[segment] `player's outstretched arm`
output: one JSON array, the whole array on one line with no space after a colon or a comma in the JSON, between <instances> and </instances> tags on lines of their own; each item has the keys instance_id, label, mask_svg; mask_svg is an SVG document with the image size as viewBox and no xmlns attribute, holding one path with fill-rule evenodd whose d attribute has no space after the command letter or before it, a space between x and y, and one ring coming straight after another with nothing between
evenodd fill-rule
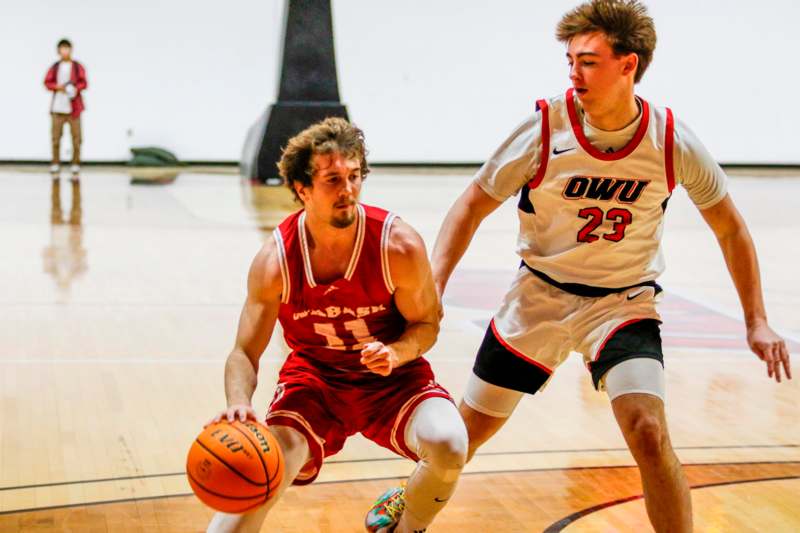
<instances>
[{"instance_id":1,"label":"player's outstretched arm","mask_svg":"<svg viewBox=\"0 0 800 533\"><path fill-rule=\"evenodd\" d=\"M475 232L483 220L502 204L487 194L474 180L459 197L448 212L443 222L435 243L431 263L434 282L439 298L443 295L446 285L455 267L465 252Z\"/></svg>"},{"instance_id":2,"label":"player's outstretched arm","mask_svg":"<svg viewBox=\"0 0 800 533\"><path fill-rule=\"evenodd\" d=\"M225 390L228 408L216 416L212 421L218 421L224 416L231 422L237 417L244 421L247 417L256 419L256 415L251 406L251 399L256 387L259 360L270 340L277 318L281 299L282 283L279 259L274 240L269 240L254 259L249 272L247 297L240 316L235 345L226 362L225 369Z\"/></svg>"},{"instance_id":3,"label":"player's outstretched arm","mask_svg":"<svg viewBox=\"0 0 800 533\"><path fill-rule=\"evenodd\" d=\"M393 369L416 359L432 347L436 340L439 330L439 300L434 287L431 271L424 242L420 236L411 226L399 219L395 219L390 229L389 240L389 269L391 278L395 288L394 298L396 306L407 322L405 330L396 341L386 345L380 342L368 343L362 351L362 361L371 371L384 376L389 375Z\"/></svg>"},{"instance_id":4,"label":"player's outstretched arm","mask_svg":"<svg viewBox=\"0 0 800 533\"><path fill-rule=\"evenodd\" d=\"M711 207L701 210L701 214L716 236L743 307L747 330L747 337L750 348L758 357L766 363L769 377L774 377L777 382L781 382L781 366L787 378L791 379L790 359L785 341L772 330L768 324L763 299L758 262L754 244L744 221L728 194L721 201Z\"/></svg>"}]
</instances>

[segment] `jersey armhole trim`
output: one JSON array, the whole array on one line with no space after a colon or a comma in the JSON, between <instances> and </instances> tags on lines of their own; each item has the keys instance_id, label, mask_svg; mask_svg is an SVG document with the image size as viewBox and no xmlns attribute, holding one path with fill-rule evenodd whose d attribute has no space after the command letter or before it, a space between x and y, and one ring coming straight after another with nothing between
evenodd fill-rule
<instances>
[{"instance_id":1,"label":"jersey armhole trim","mask_svg":"<svg viewBox=\"0 0 800 533\"><path fill-rule=\"evenodd\" d=\"M360 256L362 251L365 233L366 219L365 210L361 204L357 204L357 230L356 241L349 265L344 277L350 281L357 267Z\"/></svg>"},{"instance_id":2,"label":"jersey armhole trim","mask_svg":"<svg viewBox=\"0 0 800 533\"><path fill-rule=\"evenodd\" d=\"M540 184L545 174L549 158L550 145L549 107L546 100L541 99L536 102L536 110L542 113L541 122L541 134L542 150L539 165L533 179L529 181L528 186L531 190L537 188Z\"/></svg>"},{"instance_id":3,"label":"jersey armhole trim","mask_svg":"<svg viewBox=\"0 0 800 533\"><path fill-rule=\"evenodd\" d=\"M312 288L316 287L316 285L311 266L311 263L305 227L305 210L299 217L297 221L297 233L300 239L300 245L305 274L307 284Z\"/></svg>"},{"instance_id":4,"label":"jersey armhole trim","mask_svg":"<svg viewBox=\"0 0 800 533\"><path fill-rule=\"evenodd\" d=\"M674 160L674 119L673 114L670 108L666 108L666 120L665 143L665 167L668 190L671 195L675 185Z\"/></svg>"},{"instance_id":5,"label":"jersey armhole trim","mask_svg":"<svg viewBox=\"0 0 800 533\"><path fill-rule=\"evenodd\" d=\"M288 304L290 300L291 285L287 257L281 233L279 228L276 228L273 232L273 236L276 243L276 247L278 252L282 281L281 303Z\"/></svg>"},{"instance_id":6,"label":"jersey armhole trim","mask_svg":"<svg viewBox=\"0 0 800 533\"><path fill-rule=\"evenodd\" d=\"M389 260L389 237L391 226L396 217L396 215L389 213L386 217L383 224L380 243L381 253L381 261L383 278L386 289L390 294L394 294L395 290L395 287L392 281Z\"/></svg>"}]
</instances>

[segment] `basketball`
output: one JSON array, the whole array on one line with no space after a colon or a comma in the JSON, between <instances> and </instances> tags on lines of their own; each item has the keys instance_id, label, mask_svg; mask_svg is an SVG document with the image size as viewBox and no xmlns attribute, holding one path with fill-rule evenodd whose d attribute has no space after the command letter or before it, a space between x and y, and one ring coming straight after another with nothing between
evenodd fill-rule
<instances>
[{"instance_id":1,"label":"basketball","mask_svg":"<svg viewBox=\"0 0 800 533\"><path fill-rule=\"evenodd\" d=\"M243 423L237 420L232 423L224 421L207 426L192 443L187 458L186 471L191 488L201 501L216 510L228 513L242 513L262 505L274 495L283 477L284 466L281 448L272 434L262 425L250 420Z\"/></svg>"}]
</instances>

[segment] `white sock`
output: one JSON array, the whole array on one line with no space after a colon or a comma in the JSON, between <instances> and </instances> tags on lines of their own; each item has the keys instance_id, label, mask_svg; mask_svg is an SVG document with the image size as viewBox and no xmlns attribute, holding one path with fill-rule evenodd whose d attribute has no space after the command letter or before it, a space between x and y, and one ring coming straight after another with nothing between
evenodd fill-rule
<instances>
[{"instance_id":1,"label":"white sock","mask_svg":"<svg viewBox=\"0 0 800 533\"><path fill-rule=\"evenodd\" d=\"M410 419L405 432L406 444L421 458L409 479L405 491L406 506L394 533L423 533L446 504L455 490L459 475L466 461L468 442L467 432L462 419L453 403L445 398L434 397L423 401L415 410Z\"/></svg>"}]
</instances>

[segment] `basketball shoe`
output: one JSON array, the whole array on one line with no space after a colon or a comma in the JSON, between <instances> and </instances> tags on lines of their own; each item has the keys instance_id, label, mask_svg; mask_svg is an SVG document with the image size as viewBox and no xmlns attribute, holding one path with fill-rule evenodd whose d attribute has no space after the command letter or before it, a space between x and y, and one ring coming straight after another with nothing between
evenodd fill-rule
<instances>
[{"instance_id":1,"label":"basketball shoe","mask_svg":"<svg viewBox=\"0 0 800 533\"><path fill-rule=\"evenodd\" d=\"M388 533L392 531L399 521L405 506L405 490L404 486L391 488L379 497L367 513L365 520L365 524L366 530L370 533Z\"/></svg>"}]
</instances>

